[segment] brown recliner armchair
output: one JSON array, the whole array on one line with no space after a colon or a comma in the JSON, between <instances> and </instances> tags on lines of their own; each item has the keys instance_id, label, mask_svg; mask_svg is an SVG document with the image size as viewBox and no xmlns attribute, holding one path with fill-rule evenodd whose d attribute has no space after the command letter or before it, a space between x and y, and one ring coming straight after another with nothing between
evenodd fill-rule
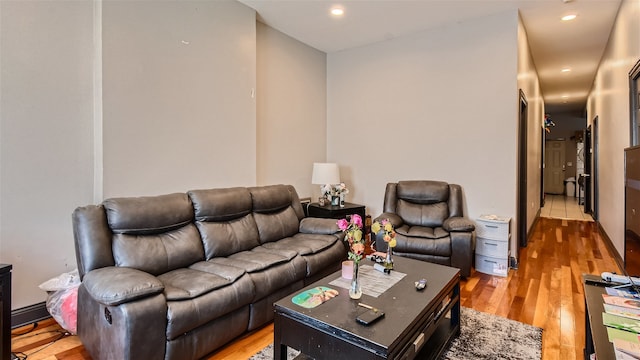
<instances>
[{"instance_id":1,"label":"brown recliner armchair","mask_svg":"<svg viewBox=\"0 0 640 360\"><path fill-rule=\"evenodd\" d=\"M385 193L383 213L373 220L389 219L395 228L397 245L393 250L393 254L459 268L463 277L470 276L474 256L475 242L475 226L473 222L463 217L462 190L459 185L438 181L421 180L423 181L401 181L387 184ZM379 232L376 237L375 247L379 251L386 251L387 246Z\"/></svg>"}]
</instances>

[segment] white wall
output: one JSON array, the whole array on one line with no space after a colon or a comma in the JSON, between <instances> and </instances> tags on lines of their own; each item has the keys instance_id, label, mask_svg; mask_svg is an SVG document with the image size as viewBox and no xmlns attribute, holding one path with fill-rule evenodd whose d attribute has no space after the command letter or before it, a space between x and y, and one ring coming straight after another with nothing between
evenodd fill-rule
<instances>
[{"instance_id":1,"label":"white wall","mask_svg":"<svg viewBox=\"0 0 640 360\"><path fill-rule=\"evenodd\" d=\"M517 138L517 36L518 16L516 11L463 22L350 50L328 54L328 160L341 164L341 174L351 191L347 200L367 205L367 211L374 217L382 211L385 183L413 179L431 179L460 184L465 192L466 214L472 218L488 212L512 217L516 215Z\"/></svg>"},{"instance_id":2,"label":"white wall","mask_svg":"<svg viewBox=\"0 0 640 360\"><path fill-rule=\"evenodd\" d=\"M0 262L14 264L13 309L35 304L45 300L46 294L37 287L41 282L76 267L71 220L71 213L75 207L101 201L102 197L151 195L195 189L256 184L256 116L254 92L256 81L256 34L255 11L233 0L223 1L135 2L61 1L0 1L0 66Z\"/></svg>"},{"instance_id":3,"label":"white wall","mask_svg":"<svg viewBox=\"0 0 640 360\"><path fill-rule=\"evenodd\" d=\"M0 93L0 262L13 264L13 309L44 301L46 295L36 285L60 273L76 268L70 213L77 205L92 202L93 196L93 2L66 1L62 2L0 1L0 60L1 64Z\"/></svg>"},{"instance_id":4,"label":"white wall","mask_svg":"<svg viewBox=\"0 0 640 360\"><path fill-rule=\"evenodd\" d=\"M300 42L261 23L257 23L257 170L258 184L263 185L281 183L290 184L295 187L300 197L319 197L319 188L311 184L312 162L324 162L326 158L326 54Z\"/></svg>"},{"instance_id":5,"label":"white wall","mask_svg":"<svg viewBox=\"0 0 640 360\"><path fill-rule=\"evenodd\" d=\"M518 71L517 80L518 88L522 90L527 101L527 177L526 181L527 193L527 210L526 229L530 229L541 206L540 201L540 195L542 168L541 164L542 158L542 148L541 139L543 130L542 125L544 117L544 102L543 100L536 68L531 53L525 28L520 17L518 17ZM516 243L512 245L512 249L517 249ZM517 230L517 227L512 227L514 234Z\"/></svg>"},{"instance_id":6,"label":"white wall","mask_svg":"<svg viewBox=\"0 0 640 360\"><path fill-rule=\"evenodd\" d=\"M203 188L256 185L256 116L254 91L256 79L256 36L255 11L235 1L204 1L134 2L106 1L103 5L103 49L104 197L152 195Z\"/></svg>"},{"instance_id":7,"label":"white wall","mask_svg":"<svg viewBox=\"0 0 640 360\"><path fill-rule=\"evenodd\" d=\"M598 175L599 187L599 221L620 255L624 257L624 148L630 145L629 71L640 58L640 1L623 0L618 16L602 59L588 100L587 111L587 119L589 123L598 115L599 167Z\"/></svg>"}]
</instances>

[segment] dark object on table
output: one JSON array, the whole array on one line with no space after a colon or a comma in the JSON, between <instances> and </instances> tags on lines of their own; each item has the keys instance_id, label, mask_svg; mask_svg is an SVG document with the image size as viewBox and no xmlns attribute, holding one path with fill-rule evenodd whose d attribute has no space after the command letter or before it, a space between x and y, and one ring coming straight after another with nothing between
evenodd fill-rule
<instances>
[{"instance_id":1,"label":"dark object on table","mask_svg":"<svg viewBox=\"0 0 640 360\"><path fill-rule=\"evenodd\" d=\"M356 319L357 322L363 325L367 326L372 324L383 317L384 317L385 313L378 309L370 309L365 312L359 315Z\"/></svg>"}]
</instances>

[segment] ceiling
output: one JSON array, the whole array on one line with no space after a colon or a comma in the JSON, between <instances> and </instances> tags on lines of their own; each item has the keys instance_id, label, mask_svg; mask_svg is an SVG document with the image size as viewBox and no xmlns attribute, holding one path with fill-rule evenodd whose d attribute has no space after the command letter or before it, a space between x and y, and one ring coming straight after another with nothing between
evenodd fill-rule
<instances>
[{"instance_id":1,"label":"ceiling","mask_svg":"<svg viewBox=\"0 0 640 360\"><path fill-rule=\"evenodd\" d=\"M538 73L547 113L569 113L584 114L587 96L591 88L597 68L608 40L621 0L341 0L238 0L257 11L260 21L300 41L326 53L330 53L385 40L428 29L511 10L519 9L528 37L531 51ZM336 6L340 7L345 11L342 17L331 16L330 9ZM561 21L561 17L571 13L578 15L575 20ZM562 68L571 68L570 72L562 72Z\"/></svg>"}]
</instances>

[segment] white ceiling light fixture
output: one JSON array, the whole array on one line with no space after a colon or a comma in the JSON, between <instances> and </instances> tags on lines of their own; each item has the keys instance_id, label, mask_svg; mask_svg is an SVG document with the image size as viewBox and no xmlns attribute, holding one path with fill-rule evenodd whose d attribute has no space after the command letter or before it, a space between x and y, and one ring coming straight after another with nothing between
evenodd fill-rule
<instances>
[{"instance_id":1,"label":"white ceiling light fixture","mask_svg":"<svg viewBox=\"0 0 640 360\"><path fill-rule=\"evenodd\" d=\"M563 73L566 73L571 72L571 68L564 68L560 71Z\"/></svg>"},{"instance_id":2,"label":"white ceiling light fixture","mask_svg":"<svg viewBox=\"0 0 640 360\"><path fill-rule=\"evenodd\" d=\"M335 6L331 8L330 13L335 17L339 17L344 15L344 10L343 8L338 6Z\"/></svg>"},{"instance_id":3,"label":"white ceiling light fixture","mask_svg":"<svg viewBox=\"0 0 640 360\"><path fill-rule=\"evenodd\" d=\"M568 21L576 19L577 15L575 14L569 14L564 16L560 19L562 20L565 21Z\"/></svg>"}]
</instances>

